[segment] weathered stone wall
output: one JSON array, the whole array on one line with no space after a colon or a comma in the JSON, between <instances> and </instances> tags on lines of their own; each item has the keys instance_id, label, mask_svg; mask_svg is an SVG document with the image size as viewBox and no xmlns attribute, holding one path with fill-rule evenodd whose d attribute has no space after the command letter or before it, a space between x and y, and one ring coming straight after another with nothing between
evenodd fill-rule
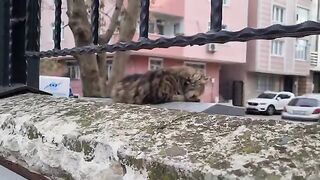
<instances>
[{"instance_id":1,"label":"weathered stone wall","mask_svg":"<svg viewBox=\"0 0 320 180\"><path fill-rule=\"evenodd\" d=\"M193 113L142 106L119 104L108 105L101 102L75 99L66 99L40 95L26 94L0 100L0 156L17 163L35 172L40 173L52 179L106 179L110 180L119 179L162 179L166 180L177 179L267 179L320 179L320 127L319 123L309 124L269 120L253 120L246 118L215 116L198 113Z\"/></svg>"}]
</instances>

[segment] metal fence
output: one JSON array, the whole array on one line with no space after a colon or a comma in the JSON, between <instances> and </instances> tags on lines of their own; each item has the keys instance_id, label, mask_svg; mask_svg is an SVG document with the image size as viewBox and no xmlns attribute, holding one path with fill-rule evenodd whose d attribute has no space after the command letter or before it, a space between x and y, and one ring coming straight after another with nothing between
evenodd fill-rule
<instances>
[{"instance_id":1,"label":"metal fence","mask_svg":"<svg viewBox=\"0 0 320 180\"><path fill-rule=\"evenodd\" d=\"M9 89L8 87L20 87L24 85L27 85L31 87L38 88L39 80L39 57L27 57L26 54L27 51L39 52L40 48L40 1L36 0L0 0L0 34L1 38L0 49L0 92Z\"/></svg>"},{"instance_id":2,"label":"metal fence","mask_svg":"<svg viewBox=\"0 0 320 180\"><path fill-rule=\"evenodd\" d=\"M178 36L171 38L161 38L154 40L148 39L149 8L150 0L141 0L140 24L139 33L140 37L138 41L124 42L120 42L113 44L98 44L99 11L99 0L92 0L91 22L92 30L92 45L67 49L61 49L60 43L61 39L60 35L61 29L61 0L55 0L55 19L54 48L48 51L39 51L40 47L39 39L40 35L41 0L0 0L0 33L2 40L0 47L0 87L13 86L17 84L21 84L36 88L38 88L39 76L39 60L43 57L53 57L80 54L108 52L160 48L167 48L175 46L184 47L184 46L203 45L210 43L225 43L235 41L245 42L250 40L263 39L269 40L284 37L299 37L320 34L320 23L309 21L300 24L288 26L278 24L263 28L258 29L246 27L239 31L229 31L221 30L222 26L222 12L223 0L211 0L211 14L210 18L211 26L210 31L196 34L192 36Z\"/></svg>"}]
</instances>

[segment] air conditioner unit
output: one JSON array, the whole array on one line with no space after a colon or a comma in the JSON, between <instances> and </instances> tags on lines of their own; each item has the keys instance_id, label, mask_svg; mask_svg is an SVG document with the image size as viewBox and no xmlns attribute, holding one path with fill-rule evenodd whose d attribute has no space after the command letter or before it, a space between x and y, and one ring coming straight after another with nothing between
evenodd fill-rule
<instances>
[{"instance_id":1,"label":"air conditioner unit","mask_svg":"<svg viewBox=\"0 0 320 180\"><path fill-rule=\"evenodd\" d=\"M310 52L310 65L313 66L318 66L318 52Z\"/></svg>"},{"instance_id":2,"label":"air conditioner unit","mask_svg":"<svg viewBox=\"0 0 320 180\"><path fill-rule=\"evenodd\" d=\"M212 53L216 51L216 48L214 43L210 43L208 44L207 45L207 51Z\"/></svg>"}]
</instances>

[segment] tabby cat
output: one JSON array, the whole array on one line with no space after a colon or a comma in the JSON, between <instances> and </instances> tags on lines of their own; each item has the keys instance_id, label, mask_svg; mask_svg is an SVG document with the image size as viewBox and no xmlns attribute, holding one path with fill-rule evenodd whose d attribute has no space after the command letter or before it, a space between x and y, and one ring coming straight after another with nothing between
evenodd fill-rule
<instances>
[{"instance_id":1,"label":"tabby cat","mask_svg":"<svg viewBox=\"0 0 320 180\"><path fill-rule=\"evenodd\" d=\"M200 101L199 97L203 94L205 86L209 78L203 74L202 71L186 66L175 67L165 68L149 71L144 74L137 74L129 75L124 78L113 87L111 95L114 102L120 103L139 104L156 104L175 101L181 101L198 102Z\"/></svg>"}]
</instances>

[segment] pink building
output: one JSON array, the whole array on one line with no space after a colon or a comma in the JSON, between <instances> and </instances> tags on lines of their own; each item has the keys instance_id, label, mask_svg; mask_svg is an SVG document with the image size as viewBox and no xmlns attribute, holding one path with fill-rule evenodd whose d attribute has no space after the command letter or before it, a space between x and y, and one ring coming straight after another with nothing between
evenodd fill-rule
<instances>
[{"instance_id":1,"label":"pink building","mask_svg":"<svg viewBox=\"0 0 320 180\"><path fill-rule=\"evenodd\" d=\"M313 36L301 38L284 38L276 39L271 41L263 40L252 41L248 42L247 51L247 63L239 66L229 65L225 65L221 67L220 91L225 99L231 99L231 93L228 89L231 81L239 80L244 82L244 100L254 97L259 93L266 90L273 90L278 91L283 90L290 91L296 94L304 94L312 91L312 81L310 77L310 50L315 52L315 41ZM266 27L275 24L291 25L303 22L309 20L316 20L313 11L315 0L277 0L269 1L249 0L249 10L248 21L249 27L260 28Z\"/></svg>"},{"instance_id":2,"label":"pink building","mask_svg":"<svg viewBox=\"0 0 320 180\"><path fill-rule=\"evenodd\" d=\"M142 73L148 70L176 65L186 65L195 67L203 70L211 79L206 88L205 93L201 100L205 102L217 102L219 99L219 88L221 79L220 70L223 65L233 65L238 66L246 63L247 43L234 42L225 44L210 44L203 46L183 47L174 47L166 49L131 51L131 57L128 65L127 73ZM155 1L151 1L149 31L149 38L170 37L181 34L188 35L193 35L200 32L206 32L209 30L210 4L210 0L175 0L174 3L170 0L159 0ZM248 22L248 0L225 0L223 8L223 27L229 31L239 30L247 26ZM53 34L54 10L53 1L45 1L43 5L41 26L42 24L41 50L53 49ZM70 58L71 60L64 59L60 61L58 69L64 69L62 74L56 68L42 73L54 75L65 75L72 77L72 88L75 93L81 94L81 89L79 68L76 62ZM62 48L69 48L74 46L73 37L69 27L64 27L62 33ZM63 6L63 24L65 25L69 22L66 13L66 6L64 1ZM112 67L112 53L107 61L109 72ZM116 33L111 43L117 42L117 33ZM137 36L133 39L137 40Z\"/></svg>"}]
</instances>

